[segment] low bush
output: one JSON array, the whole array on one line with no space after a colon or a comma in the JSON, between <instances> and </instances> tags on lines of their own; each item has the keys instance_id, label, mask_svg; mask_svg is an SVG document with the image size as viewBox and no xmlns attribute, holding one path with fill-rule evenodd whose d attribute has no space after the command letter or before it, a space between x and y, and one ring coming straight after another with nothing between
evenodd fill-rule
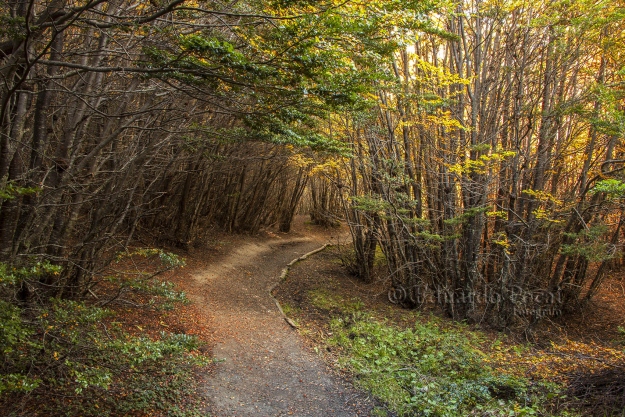
<instances>
[{"instance_id":1,"label":"low bush","mask_svg":"<svg viewBox=\"0 0 625 417\"><path fill-rule=\"evenodd\" d=\"M349 316L334 319L331 324L333 336L328 342L338 348L341 364L354 374L356 383L386 404L390 412L402 416L511 416L554 415L548 412L550 402L560 394L558 386L545 384L534 384L523 378L495 373L485 360L485 354L477 348L480 342L480 335L465 329L443 329L434 321L418 323L412 328L402 330L384 321L377 320L366 314L356 313Z\"/></svg>"},{"instance_id":2,"label":"low bush","mask_svg":"<svg viewBox=\"0 0 625 417\"><path fill-rule=\"evenodd\" d=\"M0 265L0 350L2 357L0 364L0 414L11 416L57 416L66 415L99 416L144 415L192 416L200 415L200 397L193 392L195 367L208 363L208 357L198 353L199 341L194 337L183 334L162 333L155 336L131 333L113 309L103 307L94 301L89 303L82 299L53 298L22 301L10 295L19 291L19 286L35 282L40 275L57 272L59 268L47 263L39 263L26 268L12 268L5 264ZM133 308L153 309L171 306L171 302L184 300L183 294L173 291L171 285L153 279L149 281L125 280L123 284L136 296L140 291L149 302L141 306L137 304ZM114 302L120 300L119 282L108 292L114 292ZM104 298L97 298L99 303L105 304Z\"/></svg>"}]
</instances>

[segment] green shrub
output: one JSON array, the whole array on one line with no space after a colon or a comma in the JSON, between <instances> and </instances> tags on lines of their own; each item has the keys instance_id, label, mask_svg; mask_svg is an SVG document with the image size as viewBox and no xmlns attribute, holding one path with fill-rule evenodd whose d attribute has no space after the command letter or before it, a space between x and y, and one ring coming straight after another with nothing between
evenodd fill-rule
<instances>
[{"instance_id":1,"label":"green shrub","mask_svg":"<svg viewBox=\"0 0 625 417\"><path fill-rule=\"evenodd\" d=\"M348 318L334 319L331 324L334 336L329 342L340 348L341 363L354 373L357 384L385 403L390 410L402 416L422 416L503 415L507 416L538 415L549 397L558 392L555 387L532 385L529 381L505 375L495 375L484 359L484 353L477 348L480 342L479 335L466 329L442 329L434 322L416 325L412 328L401 330L384 321L379 321L363 314L357 313Z\"/></svg>"},{"instance_id":2,"label":"green shrub","mask_svg":"<svg viewBox=\"0 0 625 417\"><path fill-rule=\"evenodd\" d=\"M193 392L195 369L208 363L208 357L196 353L200 342L194 337L183 334L162 333L158 336L134 335L125 330L113 311L79 300L54 298L19 301L13 297L20 285L36 282L39 276L58 273L60 268L47 263L35 263L30 267L14 268L0 263L0 350L3 358L0 362L0 410L9 416L51 416L70 415L93 416L146 415L190 416L200 415L200 396ZM171 284L143 279L140 283L127 281L116 284L150 296L146 308L169 306L171 302L184 300L183 295L173 290Z\"/></svg>"},{"instance_id":3,"label":"green shrub","mask_svg":"<svg viewBox=\"0 0 625 417\"><path fill-rule=\"evenodd\" d=\"M0 346L5 358L1 367L0 396L6 400L12 399L15 406L9 408L15 415L36 413L27 409L19 410L22 401L40 404L39 415L122 415L135 412L154 413L160 411L169 415L193 415L193 405L184 412L178 408L192 383L194 366L205 364L208 358L189 354L199 345L194 337L182 334L162 334L156 341L144 336L132 336L122 330L120 325L110 321L112 313L108 310L69 300L52 300L49 306L40 308L35 318L23 319L18 308L5 302L0 302Z\"/></svg>"}]
</instances>

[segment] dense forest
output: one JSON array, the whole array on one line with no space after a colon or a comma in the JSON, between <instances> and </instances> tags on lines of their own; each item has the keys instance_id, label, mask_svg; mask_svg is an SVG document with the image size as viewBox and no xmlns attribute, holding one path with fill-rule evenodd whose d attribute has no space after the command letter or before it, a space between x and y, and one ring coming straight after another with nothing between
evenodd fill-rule
<instances>
[{"instance_id":1,"label":"dense forest","mask_svg":"<svg viewBox=\"0 0 625 417\"><path fill-rule=\"evenodd\" d=\"M305 209L319 225L348 224L355 246L350 268L364 282L371 281L376 250L385 255L391 300L412 309L434 302L451 319L483 322L500 329L531 326L544 318L580 310L596 295L610 271L620 266L625 232L625 100L625 5L620 1L594 0L248 1L0 0L0 348L2 352L0 392L8 400L48 390L76 392L109 386L115 368L121 354L129 364L142 364L192 349L193 342L175 335L155 341L114 337L104 344L99 320L128 292L156 293L166 301L179 296L167 285L152 279L161 271L182 264L177 257L154 247L186 248L203 239L215 226L230 232L255 233L270 225L288 233L295 214ZM147 274L115 273L141 261L154 266Z\"/></svg>"}]
</instances>

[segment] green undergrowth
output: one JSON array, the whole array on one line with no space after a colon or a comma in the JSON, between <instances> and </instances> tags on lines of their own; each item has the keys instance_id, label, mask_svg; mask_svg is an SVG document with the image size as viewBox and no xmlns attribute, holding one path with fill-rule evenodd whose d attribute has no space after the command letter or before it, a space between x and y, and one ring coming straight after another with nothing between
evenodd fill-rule
<instances>
[{"instance_id":1,"label":"green undergrowth","mask_svg":"<svg viewBox=\"0 0 625 417\"><path fill-rule=\"evenodd\" d=\"M487 346L491 345L481 333L461 324L456 324L431 316L427 318L408 311L396 318L397 322L382 318L385 313L368 312L362 300L321 287L307 291L307 299L313 307L331 318L326 332L332 336L322 341L337 356L339 365L353 376L356 385L369 392L384 406L374 409L373 416L419 416L446 417L471 416L573 416L564 410L558 410L558 404L567 401L562 387L552 383L531 380L517 375L506 374L494 368ZM293 311L289 311L300 320L305 319ZM327 350L317 348L318 353Z\"/></svg>"},{"instance_id":2,"label":"green undergrowth","mask_svg":"<svg viewBox=\"0 0 625 417\"><path fill-rule=\"evenodd\" d=\"M21 285L35 285L45 273L59 274L61 268L47 263L43 263L19 269L0 263L0 350L2 357L0 364L0 414L10 416L201 416L201 397L193 390L197 385L195 370L209 363L209 358L199 352L200 341L192 336L167 332L156 333L136 332L143 327L125 324L125 314L158 316L158 309L167 309L185 300L184 294L174 291L171 284L153 279L119 278L115 285L126 287L124 301L136 303L142 300L149 300L141 306L115 310L97 304L105 298L75 299L52 298L18 302L14 295ZM155 257L160 264L159 253L140 254L142 259Z\"/></svg>"},{"instance_id":3,"label":"green undergrowth","mask_svg":"<svg viewBox=\"0 0 625 417\"><path fill-rule=\"evenodd\" d=\"M186 398L194 393L190 390L194 367L207 363L207 357L189 354L198 347L198 342L193 336L162 333L158 339L141 336L133 336L124 331L119 323L107 321L114 318L112 311L65 300L52 300L50 305L40 309L37 316L26 321L21 318L19 310L5 302L0 302L0 348L4 356L0 389L4 409L11 415L69 415L102 416L126 415L139 412L153 414L161 412L171 416L194 416L199 409ZM30 410L29 404L39 404L39 410Z\"/></svg>"},{"instance_id":4,"label":"green undergrowth","mask_svg":"<svg viewBox=\"0 0 625 417\"><path fill-rule=\"evenodd\" d=\"M557 385L533 382L523 378L497 373L490 367L485 359L486 354L477 347L482 343L481 335L461 326L440 326L435 319L422 323L418 321L413 327L401 329L385 320L377 319L363 312L356 312L333 318L330 325L333 336L327 342L339 354L339 363L352 373L357 385L370 392L379 400L385 404L388 411L399 416L533 416L570 415L565 412L554 413L553 406L562 396ZM377 415L385 415L385 411L378 408Z\"/></svg>"},{"instance_id":5,"label":"green undergrowth","mask_svg":"<svg viewBox=\"0 0 625 417\"><path fill-rule=\"evenodd\" d=\"M348 312L355 312L361 310L364 306L361 300L356 297L347 299L336 293L332 293L328 290L322 288L309 291L308 296L313 306L320 309L329 311L332 310L338 310Z\"/></svg>"}]
</instances>

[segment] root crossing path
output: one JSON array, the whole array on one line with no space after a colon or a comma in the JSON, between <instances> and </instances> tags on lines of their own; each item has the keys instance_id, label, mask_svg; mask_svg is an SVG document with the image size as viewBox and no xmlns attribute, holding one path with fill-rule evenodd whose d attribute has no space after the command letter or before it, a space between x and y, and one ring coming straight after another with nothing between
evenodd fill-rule
<instances>
[{"instance_id":1,"label":"root crossing path","mask_svg":"<svg viewBox=\"0 0 625 417\"><path fill-rule=\"evenodd\" d=\"M330 234L320 232L311 226L300 225L298 232L280 236L272 235L260 238L247 238L232 247L228 254L194 277L199 291L194 297L212 317L212 325L216 342L212 352L217 362L212 373L206 376L205 393L210 405L207 412L216 417L271 416L368 416L372 405L365 395L330 371L318 356L306 347L298 333L286 323L269 293L269 289L279 280L281 272L288 263L330 241Z\"/></svg>"}]
</instances>

